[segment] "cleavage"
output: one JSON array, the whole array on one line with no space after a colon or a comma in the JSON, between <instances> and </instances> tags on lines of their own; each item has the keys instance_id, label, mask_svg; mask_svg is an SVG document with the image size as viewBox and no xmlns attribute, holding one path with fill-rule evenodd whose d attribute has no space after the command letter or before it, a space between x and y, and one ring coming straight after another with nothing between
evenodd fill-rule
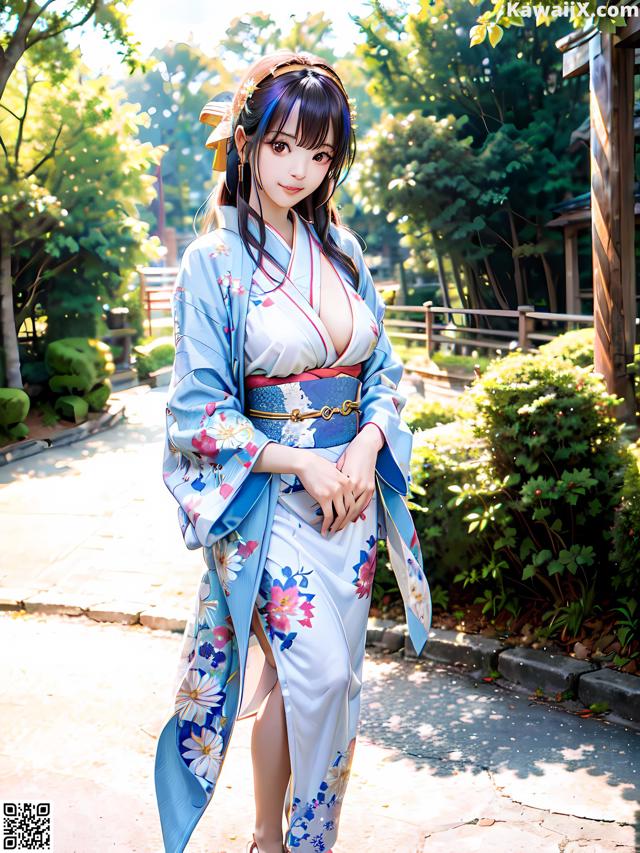
<instances>
[{"instance_id":1,"label":"cleavage","mask_svg":"<svg viewBox=\"0 0 640 853\"><path fill-rule=\"evenodd\" d=\"M352 337L354 319L352 313L352 305L347 292L336 272L324 253L320 252L320 276L321 280L320 289L320 300L319 315L322 322L330 336L337 355L344 353Z\"/></svg>"}]
</instances>

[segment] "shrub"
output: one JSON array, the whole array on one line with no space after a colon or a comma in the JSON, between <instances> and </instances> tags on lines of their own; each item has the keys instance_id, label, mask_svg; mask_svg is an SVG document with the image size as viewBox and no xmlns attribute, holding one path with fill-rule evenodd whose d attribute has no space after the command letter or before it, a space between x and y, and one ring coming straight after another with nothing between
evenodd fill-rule
<instances>
[{"instance_id":1,"label":"shrub","mask_svg":"<svg viewBox=\"0 0 640 853\"><path fill-rule=\"evenodd\" d=\"M588 327L569 331L558 336L551 341L539 347L539 353L545 357L566 359L578 366L592 368L594 361L594 327Z\"/></svg>"},{"instance_id":2,"label":"shrub","mask_svg":"<svg viewBox=\"0 0 640 853\"><path fill-rule=\"evenodd\" d=\"M478 544L473 537L468 535L464 517L466 509L451 507L451 487L459 487L471 480L476 482L489 462L488 454L473 433L471 424L461 421L455 421L445 425L417 432L414 437L411 465L411 507L430 584L439 582L448 587L462 565L471 568L479 561Z\"/></svg>"},{"instance_id":3,"label":"shrub","mask_svg":"<svg viewBox=\"0 0 640 853\"><path fill-rule=\"evenodd\" d=\"M115 365L110 347L100 340L83 338L64 338L48 344L45 353L45 365L50 373L49 388L57 397L53 408L64 417L77 422L85 417L89 409L99 411L103 408L111 392L111 383L108 377L115 371Z\"/></svg>"},{"instance_id":4,"label":"shrub","mask_svg":"<svg viewBox=\"0 0 640 853\"><path fill-rule=\"evenodd\" d=\"M469 533L475 532L482 541L485 554L483 575L496 579L505 597L508 589L519 590L519 596L535 597L560 609L568 607L567 602L583 602L584 608L572 614L570 630L577 629L592 607L594 588L608 583L606 568L611 547L614 513L621 487L620 429L612 413L618 398L608 394L600 377L563 359L514 353L494 364L470 390L478 411L472 429L489 450L491 474L481 488L469 483L460 487L453 506L465 506ZM554 619L561 625L561 618L554 609Z\"/></svg>"},{"instance_id":5,"label":"shrub","mask_svg":"<svg viewBox=\"0 0 640 853\"><path fill-rule=\"evenodd\" d=\"M30 432L25 422L30 408L30 398L22 389L10 388L0 388L0 437L14 440L26 437Z\"/></svg>"},{"instance_id":6,"label":"shrub","mask_svg":"<svg viewBox=\"0 0 640 853\"><path fill-rule=\"evenodd\" d=\"M448 406L436 401L425 400L417 394L412 394L408 399L403 411L403 418L412 431L420 429L429 429L438 425L453 422L456 418L456 410L454 406Z\"/></svg>"},{"instance_id":7,"label":"shrub","mask_svg":"<svg viewBox=\"0 0 640 853\"><path fill-rule=\"evenodd\" d=\"M640 566L640 438L636 443L626 447L625 452L627 465L625 470L621 501L616 513L614 532L614 558L619 572L613 579L614 589L629 589L637 584L637 576Z\"/></svg>"},{"instance_id":8,"label":"shrub","mask_svg":"<svg viewBox=\"0 0 640 853\"><path fill-rule=\"evenodd\" d=\"M135 347L134 350L136 357L136 367L139 379L147 379L151 373L163 367L172 365L175 357L175 346L165 338L162 338L149 344Z\"/></svg>"}]
</instances>

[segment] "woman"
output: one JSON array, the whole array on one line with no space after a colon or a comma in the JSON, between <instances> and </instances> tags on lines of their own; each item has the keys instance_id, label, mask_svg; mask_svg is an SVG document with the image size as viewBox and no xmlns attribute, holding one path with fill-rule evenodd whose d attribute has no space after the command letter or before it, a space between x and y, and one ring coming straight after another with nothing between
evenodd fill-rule
<instances>
[{"instance_id":1,"label":"woman","mask_svg":"<svg viewBox=\"0 0 640 853\"><path fill-rule=\"evenodd\" d=\"M209 102L200 119L215 128L206 144L215 150L214 168L224 173L213 210L217 226L191 242L182 260L174 294L176 353L168 404L163 479L178 503L179 520L187 548L202 548L206 566L192 618L187 625L177 678L173 715L161 733L156 758L155 784L166 851L182 851L213 794L236 720L256 714L252 736L256 814L251 853L327 851L335 842L356 739L367 620L379 537L387 537L391 563L403 595L410 637L419 654L431 624L431 600L415 529L406 505L412 437L399 415L405 402L396 387L403 371L383 328L384 303L377 294L356 239L340 224L330 198L354 159L355 144L349 100L337 73L318 56L279 50L250 67L231 105Z\"/></svg>"}]
</instances>

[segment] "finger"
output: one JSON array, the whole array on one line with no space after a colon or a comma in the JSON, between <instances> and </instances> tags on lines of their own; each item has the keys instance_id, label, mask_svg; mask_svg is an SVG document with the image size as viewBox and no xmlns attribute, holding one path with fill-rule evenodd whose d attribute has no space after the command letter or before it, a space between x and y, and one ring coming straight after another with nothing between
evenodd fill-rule
<instances>
[{"instance_id":1,"label":"finger","mask_svg":"<svg viewBox=\"0 0 640 853\"><path fill-rule=\"evenodd\" d=\"M329 499L324 501L319 502L323 513L323 521L321 529L321 535L326 536L329 526L332 522L334 516L332 503Z\"/></svg>"},{"instance_id":2,"label":"finger","mask_svg":"<svg viewBox=\"0 0 640 853\"><path fill-rule=\"evenodd\" d=\"M360 518L367 504L367 492L365 491L362 495L355 500L350 510L347 521L355 522Z\"/></svg>"},{"instance_id":3,"label":"finger","mask_svg":"<svg viewBox=\"0 0 640 853\"><path fill-rule=\"evenodd\" d=\"M330 529L330 533L334 533L341 529L347 513L347 508L345 505L345 496L341 493L336 496L333 500L333 503L336 509L336 516Z\"/></svg>"}]
</instances>

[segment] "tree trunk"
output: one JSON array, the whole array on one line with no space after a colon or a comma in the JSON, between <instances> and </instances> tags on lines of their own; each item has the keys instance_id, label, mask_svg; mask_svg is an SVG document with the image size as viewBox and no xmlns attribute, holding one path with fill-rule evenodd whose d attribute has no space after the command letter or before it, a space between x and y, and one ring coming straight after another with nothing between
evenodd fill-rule
<instances>
[{"instance_id":1,"label":"tree trunk","mask_svg":"<svg viewBox=\"0 0 640 853\"><path fill-rule=\"evenodd\" d=\"M526 290L523 280L521 263L520 259L517 255L513 254L514 274L514 278L518 303L520 305L528 304ZM510 205L507 203L506 210L508 218L512 243L512 253L519 247L518 236L514 218Z\"/></svg>"},{"instance_id":2,"label":"tree trunk","mask_svg":"<svg viewBox=\"0 0 640 853\"><path fill-rule=\"evenodd\" d=\"M2 341L5 357L6 387L23 389L20 367L17 332L14 319L13 296L13 282L11 272L11 233L7 223L0 223L0 325L2 336Z\"/></svg>"},{"instance_id":3,"label":"tree trunk","mask_svg":"<svg viewBox=\"0 0 640 853\"><path fill-rule=\"evenodd\" d=\"M443 302L443 307L451 307L444 268L443 259L439 252L436 249L435 253L437 262L439 283L441 287Z\"/></svg>"}]
</instances>

